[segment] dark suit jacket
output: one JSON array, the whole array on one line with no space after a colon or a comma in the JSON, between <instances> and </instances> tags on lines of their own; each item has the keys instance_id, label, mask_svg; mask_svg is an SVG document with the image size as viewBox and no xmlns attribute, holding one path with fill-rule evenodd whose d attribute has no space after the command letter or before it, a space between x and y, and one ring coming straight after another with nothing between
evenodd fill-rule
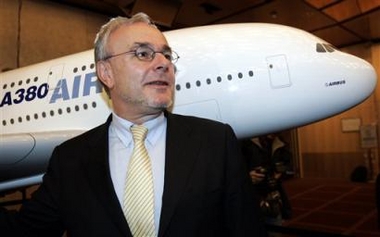
<instances>
[{"instance_id":1,"label":"dark suit jacket","mask_svg":"<svg viewBox=\"0 0 380 237\"><path fill-rule=\"evenodd\" d=\"M206 236L260 236L257 231L264 231L255 216L255 210L248 192L244 188L249 186L249 180L240 157L235 136L230 126L212 121L191 117L175 115L166 112L168 124L167 129L165 176L162 209L159 231L159 237ZM30 202L25 204L14 222L17 229L26 232L28 236L61 236L65 229L71 237L98 236L132 236L115 193L110 174L108 158L108 129L111 118L106 123L58 146L54 151L46 174L40 187L34 194Z\"/></svg>"}]
</instances>

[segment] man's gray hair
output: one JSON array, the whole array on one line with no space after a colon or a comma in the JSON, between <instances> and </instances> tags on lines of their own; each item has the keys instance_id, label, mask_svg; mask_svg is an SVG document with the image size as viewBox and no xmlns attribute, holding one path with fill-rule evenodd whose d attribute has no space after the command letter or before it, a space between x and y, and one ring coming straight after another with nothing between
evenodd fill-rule
<instances>
[{"instance_id":1,"label":"man's gray hair","mask_svg":"<svg viewBox=\"0 0 380 237\"><path fill-rule=\"evenodd\" d=\"M156 28L157 28L153 21L152 20L147 14L143 13L137 13L130 18L124 17L117 17L113 18L107 23L103 25L97 34L94 43L95 48L94 50L95 62L97 62L103 60L108 56L107 47L108 39L110 34L121 26L125 25L129 25L135 23L141 22L146 23Z\"/></svg>"}]
</instances>

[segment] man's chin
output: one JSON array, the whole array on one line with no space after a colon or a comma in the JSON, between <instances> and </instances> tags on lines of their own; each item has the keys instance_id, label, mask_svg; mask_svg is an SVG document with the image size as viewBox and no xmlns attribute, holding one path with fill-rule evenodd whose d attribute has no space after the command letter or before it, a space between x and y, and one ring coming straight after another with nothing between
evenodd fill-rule
<instances>
[{"instance_id":1,"label":"man's chin","mask_svg":"<svg viewBox=\"0 0 380 237\"><path fill-rule=\"evenodd\" d=\"M158 109L162 109L160 110L166 109L172 106L173 102L172 100L166 100L164 101L156 101L152 103L153 107Z\"/></svg>"},{"instance_id":2,"label":"man's chin","mask_svg":"<svg viewBox=\"0 0 380 237\"><path fill-rule=\"evenodd\" d=\"M153 107L156 109L159 110L167 110L170 106L167 104L160 104Z\"/></svg>"}]
</instances>

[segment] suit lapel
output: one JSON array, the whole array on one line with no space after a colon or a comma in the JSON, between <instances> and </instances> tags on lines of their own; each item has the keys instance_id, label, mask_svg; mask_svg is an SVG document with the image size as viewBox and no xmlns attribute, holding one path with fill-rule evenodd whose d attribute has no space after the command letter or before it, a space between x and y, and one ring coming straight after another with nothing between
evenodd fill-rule
<instances>
[{"instance_id":1,"label":"suit lapel","mask_svg":"<svg viewBox=\"0 0 380 237\"><path fill-rule=\"evenodd\" d=\"M178 202L183 194L188 178L196 160L192 157L196 157L196 153L199 148L199 136L197 132L192 129L187 123L175 115L171 114L167 114L167 131L166 148L165 171L165 175L163 199L160 222L159 237L164 235L165 231L168 226L173 215Z\"/></svg>"},{"instance_id":2,"label":"suit lapel","mask_svg":"<svg viewBox=\"0 0 380 237\"><path fill-rule=\"evenodd\" d=\"M110 217L118 227L123 235L124 236L132 236L129 229L114 189L109 169L108 154L108 130L111 120L111 116L104 125L99 127L92 137L89 140L89 150L88 155L85 159L84 164L88 180L96 196L101 202L103 207L107 210Z\"/></svg>"}]
</instances>

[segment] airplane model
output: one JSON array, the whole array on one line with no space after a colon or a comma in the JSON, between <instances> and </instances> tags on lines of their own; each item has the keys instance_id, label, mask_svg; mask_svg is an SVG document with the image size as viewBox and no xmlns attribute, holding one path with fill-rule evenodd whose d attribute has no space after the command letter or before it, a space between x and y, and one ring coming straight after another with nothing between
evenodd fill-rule
<instances>
[{"instance_id":1,"label":"airplane model","mask_svg":"<svg viewBox=\"0 0 380 237\"><path fill-rule=\"evenodd\" d=\"M170 45L180 56L176 66L175 102L172 109L174 113L192 115L216 120L230 124L239 138L250 137L309 124L340 113L360 103L371 95L376 85L376 74L374 68L367 62L354 56L341 52L328 43L304 31L281 25L258 23L243 23L205 26L170 31L164 33ZM104 122L110 113L111 104L102 87L97 81L93 56L93 50L83 52L0 74L0 131L0 192L25 186L40 183L52 151L56 145L72 137L80 134Z\"/></svg>"}]
</instances>

